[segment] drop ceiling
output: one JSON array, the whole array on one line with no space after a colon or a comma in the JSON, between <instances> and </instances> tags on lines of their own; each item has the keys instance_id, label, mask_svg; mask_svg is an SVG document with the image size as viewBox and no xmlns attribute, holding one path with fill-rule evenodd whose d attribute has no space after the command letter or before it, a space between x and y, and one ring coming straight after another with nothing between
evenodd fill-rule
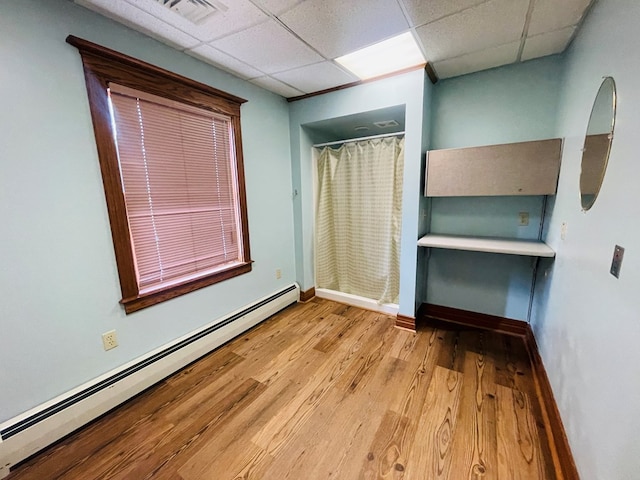
<instances>
[{"instance_id":1,"label":"drop ceiling","mask_svg":"<svg viewBox=\"0 0 640 480\"><path fill-rule=\"evenodd\" d=\"M440 79L447 78L563 52L574 37L593 0L197 0L74 0L75 2L197 58L287 98L309 94L358 81L356 77L333 61L338 57L408 31L412 32L424 54Z\"/></svg>"}]
</instances>

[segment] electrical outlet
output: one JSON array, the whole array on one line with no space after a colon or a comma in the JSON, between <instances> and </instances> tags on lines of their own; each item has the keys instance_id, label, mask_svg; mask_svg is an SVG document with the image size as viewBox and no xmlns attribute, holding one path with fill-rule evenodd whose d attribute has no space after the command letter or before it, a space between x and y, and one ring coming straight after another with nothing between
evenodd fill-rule
<instances>
[{"instance_id":1,"label":"electrical outlet","mask_svg":"<svg viewBox=\"0 0 640 480\"><path fill-rule=\"evenodd\" d=\"M118 346L117 336L115 330L113 330L102 334L102 338L104 350L106 351L114 348Z\"/></svg>"},{"instance_id":2,"label":"electrical outlet","mask_svg":"<svg viewBox=\"0 0 640 480\"><path fill-rule=\"evenodd\" d=\"M519 226L528 226L529 224L529 212L519 212Z\"/></svg>"},{"instance_id":3,"label":"electrical outlet","mask_svg":"<svg viewBox=\"0 0 640 480\"><path fill-rule=\"evenodd\" d=\"M561 240L565 240L566 238L567 230L567 226L566 222L563 222L561 225L560 234Z\"/></svg>"},{"instance_id":4,"label":"electrical outlet","mask_svg":"<svg viewBox=\"0 0 640 480\"><path fill-rule=\"evenodd\" d=\"M282 275L281 269L276 269L275 273L276 279L281 279Z\"/></svg>"}]
</instances>

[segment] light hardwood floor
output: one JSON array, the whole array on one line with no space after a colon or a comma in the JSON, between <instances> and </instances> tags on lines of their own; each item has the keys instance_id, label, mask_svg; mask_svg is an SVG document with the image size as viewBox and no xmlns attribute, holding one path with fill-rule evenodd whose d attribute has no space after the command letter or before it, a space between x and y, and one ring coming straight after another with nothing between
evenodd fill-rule
<instances>
[{"instance_id":1,"label":"light hardwood floor","mask_svg":"<svg viewBox=\"0 0 640 480\"><path fill-rule=\"evenodd\" d=\"M117 479L228 480L398 479L415 480L450 479L555 479L551 453L526 351L522 339L443 323L420 328L417 334L395 328L392 317L319 299L290 307L19 466L8 479Z\"/></svg>"}]
</instances>

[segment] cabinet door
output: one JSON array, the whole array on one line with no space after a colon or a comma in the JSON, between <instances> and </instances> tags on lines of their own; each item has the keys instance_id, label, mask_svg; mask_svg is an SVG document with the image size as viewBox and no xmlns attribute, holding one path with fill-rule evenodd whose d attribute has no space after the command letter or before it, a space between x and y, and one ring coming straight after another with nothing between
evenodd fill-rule
<instances>
[{"instance_id":1,"label":"cabinet door","mask_svg":"<svg viewBox=\"0 0 640 480\"><path fill-rule=\"evenodd\" d=\"M430 197L449 196L495 196L518 195L555 195L560 166L562 139L546 140L455 149L435 150L428 152L425 195Z\"/></svg>"}]
</instances>

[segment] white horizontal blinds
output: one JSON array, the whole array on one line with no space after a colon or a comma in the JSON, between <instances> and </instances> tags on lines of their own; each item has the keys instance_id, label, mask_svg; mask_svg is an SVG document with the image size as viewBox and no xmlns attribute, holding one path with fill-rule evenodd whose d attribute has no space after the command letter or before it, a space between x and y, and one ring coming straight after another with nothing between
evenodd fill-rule
<instances>
[{"instance_id":1,"label":"white horizontal blinds","mask_svg":"<svg viewBox=\"0 0 640 480\"><path fill-rule=\"evenodd\" d=\"M110 94L114 113L118 154L140 290L148 290L204 275L222 267L242 260L238 227L237 200L234 172L233 138L230 118L116 85L110 84Z\"/></svg>"}]
</instances>

